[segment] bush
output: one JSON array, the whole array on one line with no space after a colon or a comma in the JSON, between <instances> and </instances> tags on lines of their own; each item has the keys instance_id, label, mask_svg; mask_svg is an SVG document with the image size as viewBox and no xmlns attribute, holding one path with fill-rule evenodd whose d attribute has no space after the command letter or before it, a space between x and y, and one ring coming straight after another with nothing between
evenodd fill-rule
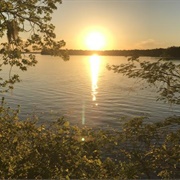
<instances>
[{"instance_id":1,"label":"bush","mask_svg":"<svg viewBox=\"0 0 180 180\"><path fill-rule=\"evenodd\" d=\"M180 142L180 118L174 117L167 119L160 123L148 124L143 123L143 118L134 118L123 125L122 131L103 130L97 129L96 130L84 127L83 128L72 126L62 118L48 125L37 125L37 119L23 120L18 118L18 114L19 110L13 110L4 106L3 101L0 110L0 177L6 179L46 179L50 178L85 179L123 179L152 178L180 178Z\"/></svg>"}]
</instances>

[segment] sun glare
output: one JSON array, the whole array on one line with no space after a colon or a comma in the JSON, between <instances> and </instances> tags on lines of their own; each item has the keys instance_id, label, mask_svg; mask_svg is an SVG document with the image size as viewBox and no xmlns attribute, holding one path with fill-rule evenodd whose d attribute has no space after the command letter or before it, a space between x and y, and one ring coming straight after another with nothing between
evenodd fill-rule
<instances>
[{"instance_id":1,"label":"sun glare","mask_svg":"<svg viewBox=\"0 0 180 180\"><path fill-rule=\"evenodd\" d=\"M102 33L98 32L92 32L88 34L86 38L86 45L88 49L93 50L102 50L104 47L106 43L105 37Z\"/></svg>"}]
</instances>

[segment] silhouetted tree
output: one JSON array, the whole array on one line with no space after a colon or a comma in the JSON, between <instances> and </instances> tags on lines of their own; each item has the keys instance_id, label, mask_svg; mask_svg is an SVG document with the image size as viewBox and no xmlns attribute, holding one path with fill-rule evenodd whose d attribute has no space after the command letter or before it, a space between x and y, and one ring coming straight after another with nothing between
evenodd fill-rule
<instances>
[{"instance_id":1,"label":"silhouetted tree","mask_svg":"<svg viewBox=\"0 0 180 180\"><path fill-rule=\"evenodd\" d=\"M0 39L7 35L7 42L3 39L0 48L0 53L2 54L0 57L0 72L5 64L10 66L9 76L6 80L0 75L0 91L2 92L12 88L14 83L19 81L19 75L12 75L11 72L13 66L16 66L23 71L27 70L28 66L34 66L37 62L35 55L31 54L30 51L40 51L43 46L53 49L52 54L61 56L64 60L68 60L68 56L61 53L57 53L57 49L59 49L63 46L65 46L65 42L63 40L55 41L56 36L54 32L55 26L49 22L51 22L51 15L53 11L57 9L57 3L62 3L61 0L15 0L0 0ZM28 35L26 40L19 38L24 33Z\"/></svg>"},{"instance_id":2,"label":"silhouetted tree","mask_svg":"<svg viewBox=\"0 0 180 180\"><path fill-rule=\"evenodd\" d=\"M157 61L153 62L147 61L142 61L137 57L132 57L130 58L129 58L127 63L118 65L109 65L106 67L110 70L112 70L116 73L121 73L126 76L130 78L138 78L145 81L150 85L152 85L156 86L158 90L156 91L158 92L160 96L159 96L158 100L163 100L170 103L176 104L180 104L180 63L175 64L171 61L167 61L162 58Z\"/></svg>"}]
</instances>

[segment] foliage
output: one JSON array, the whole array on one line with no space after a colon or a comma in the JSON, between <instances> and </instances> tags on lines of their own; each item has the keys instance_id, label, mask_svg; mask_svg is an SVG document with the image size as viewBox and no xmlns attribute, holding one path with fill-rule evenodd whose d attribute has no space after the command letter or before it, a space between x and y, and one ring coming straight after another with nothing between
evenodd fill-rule
<instances>
[{"instance_id":1,"label":"foliage","mask_svg":"<svg viewBox=\"0 0 180 180\"><path fill-rule=\"evenodd\" d=\"M54 55L61 56L64 60L68 60L69 58L67 54L56 54L57 49L59 49L64 46L65 46L65 42L63 40L55 42L55 38L56 36L54 32L55 26L50 23L51 19L51 15L53 11L57 9L57 3L62 3L61 0L15 0L0 0L0 37L2 40L0 47L0 53L2 54L0 57L0 70L1 72L4 65L9 65L10 69L8 78L0 77L0 92L7 91L7 90L13 88L13 84L20 81L18 74L11 75L12 67L17 66L21 71L26 71L29 66L34 66L37 62L35 56L29 52L33 51L40 51L43 47L47 47L55 51ZM3 37L7 35L7 43ZM25 35L28 39L21 38L19 37L24 37Z\"/></svg>"},{"instance_id":2,"label":"foliage","mask_svg":"<svg viewBox=\"0 0 180 180\"><path fill-rule=\"evenodd\" d=\"M171 47L170 47L163 51L162 56L168 59L177 58L179 59L180 57L180 47L173 46Z\"/></svg>"},{"instance_id":3,"label":"foliage","mask_svg":"<svg viewBox=\"0 0 180 180\"><path fill-rule=\"evenodd\" d=\"M165 60L162 58L157 61L153 62L147 61L141 61L138 57L134 56L130 58L129 58L127 63L118 65L109 65L106 67L110 70L112 70L116 73L121 73L129 78L138 78L145 81L150 85L157 87L159 95L160 95L158 99L159 100L163 100L170 103L176 104L180 104L180 64L178 63L176 64L171 61L167 60Z\"/></svg>"},{"instance_id":4,"label":"foliage","mask_svg":"<svg viewBox=\"0 0 180 180\"><path fill-rule=\"evenodd\" d=\"M18 116L19 108L13 110L5 106L3 100L0 109L0 178L5 179L60 179L64 178L69 179L126 179L149 178L160 178L165 179L170 178L180 178L180 141L180 119L176 117L168 119L161 123L147 124L143 123L143 118L135 118L124 124L122 131L102 130L95 130L85 127L82 128L70 125L63 117L48 125L46 124L37 125L37 119L20 120Z\"/></svg>"}]
</instances>

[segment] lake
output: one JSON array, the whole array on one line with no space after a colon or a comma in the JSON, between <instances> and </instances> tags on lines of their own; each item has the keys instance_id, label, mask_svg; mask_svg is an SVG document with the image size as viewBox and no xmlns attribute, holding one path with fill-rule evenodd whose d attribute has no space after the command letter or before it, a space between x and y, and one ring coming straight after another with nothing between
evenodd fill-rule
<instances>
[{"instance_id":1,"label":"lake","mask_svg":"<svg viewBox=\"0 0 180 180\"><path fill-rule=\"evenodd\" d=\"M145 120L150 123L161 120L165 117L176 115L180 116L180 110L178 106L167 104L156 100L157 96L156 89L148 88L143 89L141 84L135 79L129 79L121 74L116 74L106 69L106 64L119 64L127 61L127 57L95 56L71 56L70 61L64 62L61 58L48 56L37 55L38 63L35 67L29 68L27 72L21 72L16 69L12 72L20 74L21 80L23 81L15 85L15 89L7 94L4 94L6 101L10 107L16 108L18 104L21 105L21 110L20 117L24 119L36 115L38 116L41 122L47 122L54 121L63 116L73 124L81 125L85 125L93 127L117 127L126 121L122 117L146 116L149 117ZM153 61L157 58L146 57L142 57L143 59Z\"/></svg>"}]
</instances>

